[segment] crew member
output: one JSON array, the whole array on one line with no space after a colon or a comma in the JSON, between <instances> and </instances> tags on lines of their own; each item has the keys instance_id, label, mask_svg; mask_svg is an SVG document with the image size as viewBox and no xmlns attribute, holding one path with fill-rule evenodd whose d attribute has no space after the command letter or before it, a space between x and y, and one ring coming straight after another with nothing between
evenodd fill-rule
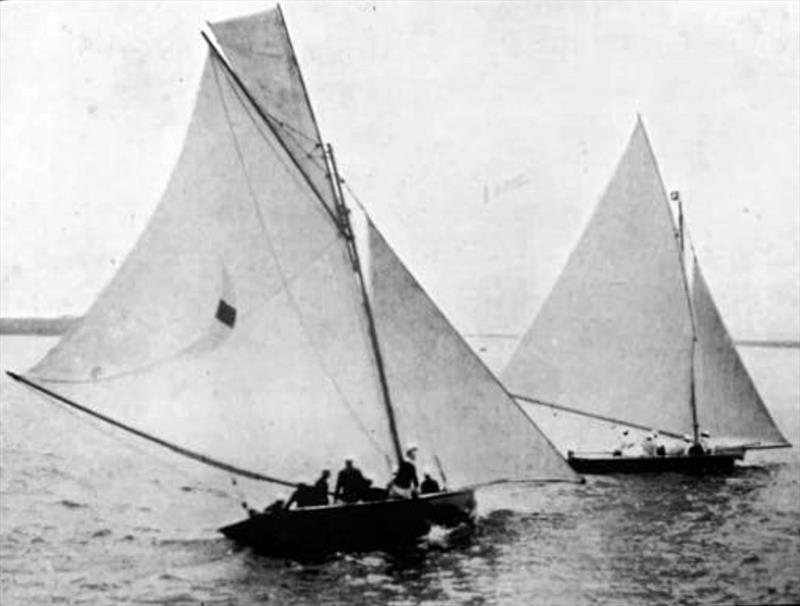
<instances>
[{"instance_id":1,"label":"crew member","mask_svg":"<svg viewBox=\"0 0 800 606\"><path fill-rule=\"evenodd\" d=\"M328 505L328 479L330 475L330 471L326 469L322 471L320 478L311 487L303 483L299 484L286 503L284 507L288 509L294 504L299 508L324 505Z\"/></svg>"},{"instance_id":2,"label":"crew member","mask_svg":"<svg viewBox=\"0 0 800 606\"><path fill-rule=\"evenodd\" d=\"M329 505L329 500L328 496L329 492L329 487L328 480L331 474L330 470L326 469L323 470L319 479L315 483L311 489L312 493L311 492L312 505Z\"/></svg>"},{"instance_id":3,"label":"crew member","mask_svg":"<svg viewBox=\"0 0 800 606\"><path fill-rule=\"evenodd\" d=\"M658 447L657 442L657 433L654 429L645 437L642 443L642 448L646 456L656 456Z\"/></svg>"},{"instance_id":4,"label":"crew member","mask_svg":"<svg viewBox=\"0 0 800 606\"><path fill-rule=\"evenodd\" d=\"M345 458L345 467L338 473L334 497L339 500L345 503L353 503L361 500L364 490L367 486L367 482L359 469L354 466L352 457Z\"/></svg>"},{"instance_id":5,"label":"crew member","mask_svg":"<svg viewBox=\"0 0 800 606\"><path fill-rule=\"evenodd\" d=\"M420 494L427 494L440 492L440 487L437 481L431 477L429 473L425 472L423 480L420 487Z\"/></svg>"},{"instance_id":6,"label":"crew member","mask_svg":"<svg viewBox=\"0 0 800 606\"><path fill-rule=\"evenodd\" d=\"M629 451L636 446L635 442L630 434L630 430L626 428L620 434L617 448L613 452L613 456L621 456Z\"/></svg>"},{"instance_id":7,"label":"crew member","mask_svg":"<svg viewBox=\"0 0 800 606\"><path fill-rule=\"evenodd\" d=\"M406 458L400 462L398 470L390 484L389 491L389 496L397 498L411 498L417 495L419 484L415 465L417 449L416 445L411 445L406 452Z\"/></svg>"}]
</instances>

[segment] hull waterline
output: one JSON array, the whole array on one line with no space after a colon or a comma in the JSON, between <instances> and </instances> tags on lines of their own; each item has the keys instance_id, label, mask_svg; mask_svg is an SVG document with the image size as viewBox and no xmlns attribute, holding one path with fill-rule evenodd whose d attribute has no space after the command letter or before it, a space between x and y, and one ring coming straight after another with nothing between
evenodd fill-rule
<instances>
[{"instance_id":1,"label":"hull waterline","mask_svg":"<svg viewBox=\"0 0 800 606\"><path fill-rule=\"evenodd\" d=\"M250 547L265 555L296 557L316 556L341 551L391 550L414 545L421 537L428 533L433 525L451 527L474 523L476 501L472 489L424 495L416 498L333 505L260 513L242 521L219 528L220 533L239 544Z\"/></svg>"},{"instance_id":2,"label":"hull waterline","mask_svg":"<svg viewBox=\"0 0 800 606\"><path fill-rule=\"evenodd\" d=\"M567 460L569 464L576 472L584 474L602 474L625 473L640 474L647 473L672 472L699 475L728 473L732 471L736 461L744 459L744 451L730 451L732 452L712 453L703 455L639 456L634 457L626 456L569 454Z\"/></svg>"}]
</instances>

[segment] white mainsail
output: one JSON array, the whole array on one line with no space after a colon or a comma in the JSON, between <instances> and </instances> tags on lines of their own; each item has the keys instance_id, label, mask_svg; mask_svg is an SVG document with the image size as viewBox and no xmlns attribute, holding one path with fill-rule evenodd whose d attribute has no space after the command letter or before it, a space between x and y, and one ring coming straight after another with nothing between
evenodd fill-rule
<instances>
[{"instance_id":1,"label":"white mainsail","mask_svg":"<svg viewBox=\"0 0 800 606\"><path fill-rule=\"evenodd\" d=\"M695 260L693 276L686 276L684 255L657 165L642 123L639 119L615 174L558 281L501 376L511 392L525 398L644 428L651 427L676 434L693 434L692 381L698 427L731 444L759 446L788 445L773 422L734 347Z\"/></svg>"},{"instance_id":2,"label":"white mainsail","mask_svg":"<svg viewBox=\"0 0 800 606\"><path fill-rule=\"evenodd\" d=\"M438 457L452 485L500 480L575 479L575 474L460 336L406 268L373 224L368 222L372 301L386 369L401 434L423 446L423 454ZM452 427L455 431L442 431L441 425Z\"/></svg>"},{"instance_id":3,"label":"white mainsail","mask_svg":"<svg viewBox=\"0 0 800 606\"><path fill-rule=\"evenodd\" d=\"M643 126L639 120L614 175L558 281L500 377L512 393L592 413L681 434L692 432L692 416L689 403L692 327L691 318L671 213L654 157Z\"/></svg>"},{"instance_id":4,"label":"white mainsail","mask_svg":"<svg viewBox=\"0 0 800 606\"><path fill-rule=\"evenodd\" d=\"M344 242L332 221L271 132L247 103L216 58L210 57L205 68L184 149L162 199L144 234L118 273L83 318L28 375L31 379L84 405L161 438L230 463L295 479L312 478L321 468L336 465L347 452L375 470L386 470L392 450L385 413L380 406L380 390L362 312L362 304Z\"/></svg>"},{"instance_id":5,"label":"white mainsail","mask_svg":"<svg viewBox=\"0 0 800 606\"><path fill-rule=\"evenodd\" d=\"M180 158L152 219L129 257L86 314L24 378L100 414L209 459L292 482L312 480L321 469L338 466L347 454L377 478L386 477L395 459L395 440L391 432L364 300L338 217L333 190L320 186L328 177L310 155L320 151L319 136L279 9L248 18L213 26L232 67L212 48L201 79L197 100ZM402 412L404 428L424 449L431 443L456 444L463 432L476 436L494 410L489 407L454 424L422 415L411 406ZM552 468L555 478L571 477L552 463L553 453L542 446L530 424L527 455L544 456L544 465L508 470L497 465L471 473L459 466L458 480L469 483L507 479L542 479ZM390 390L403 402L409 386L398 381ZM303 130L311 134L309 147L291 137ZM494 444L501 437L485 436L484 443ZM251 43L236 41L253 35Z\"/></svg>"},{"instance_id":6,"label":"white mainsail","mask_svg":"<svg viewBox=\"0 0 800 606\"><path fill-rule=\"evenodd\" d=\"M693 265L693 279L692 298L697 330L697 347L695 355L695 366L698 420L701 428L734 444L750 444L760 446L789 444L776 426L749 375L737 351L712 298L707 284L695 258Z\"/></svg>"}]
</instances>

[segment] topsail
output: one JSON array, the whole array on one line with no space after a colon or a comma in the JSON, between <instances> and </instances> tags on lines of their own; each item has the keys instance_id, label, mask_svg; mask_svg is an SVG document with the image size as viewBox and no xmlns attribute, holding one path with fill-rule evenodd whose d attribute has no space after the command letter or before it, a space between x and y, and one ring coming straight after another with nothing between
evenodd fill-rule
<instances>
[{"instance_id":1,"label":"topsail","mask_svg":"<svg viewBox=\"0 0 800 606\"><path fill-rule=\"evenodd\" d=\"M326 158L279 8L257 15L211 26L222 50L209 52L184 147L162 199L134 250L85 315L25 377L30 381L122 423L194 452L235 466L294 481L307 481L349 455L372 476L386 477L396 460L392 432L387 416L365 300L354 270L347 234L342 227ZM457 343L459 363L446 376L437 371L425 377L391 367L389 391L396 400L404 438L416 441L423 453L437 453L453 480L464 484L511 479L576 478L533 425L527 422L493 378ZM391 333L401 329L420 339L419 325L439 313L429 300L421 307L386 308L378 287L378 332L389 360L404 359L409 351L428 357L417 361L437 369L449 351L409 349ZM404 281L414 280L386 248L376 256L381 269L375 281L402 273ZM439 321L437 332L452 342L458 335ZM446 395L457 385L474 385L474 389ZM497 447L505 439L519 451Z\"/></svg>"}]
</instances>

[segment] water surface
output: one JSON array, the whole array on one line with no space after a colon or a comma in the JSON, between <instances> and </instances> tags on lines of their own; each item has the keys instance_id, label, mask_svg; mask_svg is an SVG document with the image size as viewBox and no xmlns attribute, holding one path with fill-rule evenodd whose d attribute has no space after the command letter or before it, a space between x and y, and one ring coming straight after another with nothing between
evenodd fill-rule
<instances>
[{"instance_id":1,"label":"water surface","mask_svg":"<svg viewBox=\"0 0 800 606\"><path fill-rule=\"evenodd\" d=\"M230 545L214 528L241 516L239 485L198 481L196 471L167 453L160 453L21 389L4 376L0 388L0 604L21 604L521 604L668 604L790 603L800 601L800 455L798 449L752 453L731 477L698 478L669 474L646 477L593 476L584 485L508 486L478 492L482 522L474 537L433 535L416 551L399 555L365 554L337 557L323 563L303 564L261 557ZM800 439L800 350L742 349L746 364L780 427L795 446ZM22 371L53 342L51 338L1 337L3 367Z\"/></svg>"}]
</instances>

